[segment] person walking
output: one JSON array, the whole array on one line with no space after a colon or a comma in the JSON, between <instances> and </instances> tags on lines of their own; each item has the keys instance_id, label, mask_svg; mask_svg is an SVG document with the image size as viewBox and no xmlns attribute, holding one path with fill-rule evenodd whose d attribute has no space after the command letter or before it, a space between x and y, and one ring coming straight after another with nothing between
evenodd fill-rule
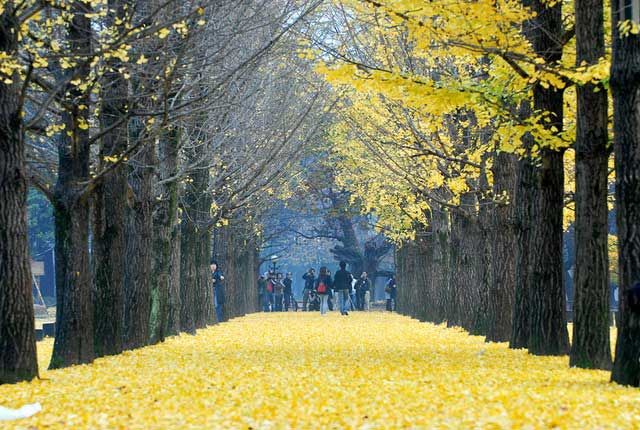
<instances>
[{"instance_id":1,"label":"person walking","mask_svg":"<svg viewBox=\"0 0 640 430\"><path fill-rule=\"evenodd\" d=\"M370 311L370 300L371 282L368 276L367 272L363 272L358 280L356 288L360 296L358 302L361 310Z\"/></svg>"},{"instance_id":2,"label":"person walking","mask_svg":"<svg viewBox=\"0 0 640 430\"><path fill-rule=\"evenodd\" d=\"M315 281L314 288L315 291L321 299L320 307L320 311L321 315L326 315L328 308L328 301L331 291L333 284L331 277L328 272L326 267L322 266L320 270L319 274Z\"/></svg>"},{"instance_id":3,"label":"person walking","mask_svg":"<svg viewBox=\"0 0 640 430\"><path fill-rule=\"evenodd\" d=\"M267 273L259 276L258 283L259 308L260 310L261 308L264 312L268 312L269 308L268 308L267 285Z\"/></svg>"},{"instance_id":4,"label":"person walking","mask_svg":"<svg viewBox=\"0 0 640 430\"><path fill-rule=\"evenodd\" d=\"M351 284L353 278L350 272L346 270L346 262L342 260L339 264L340 268L336 273L334 277L334 289L336 290L338 298L338 305L342 315L348 315Z\"/></svg>"},{"instance_id":5,"label":"person walking","mask_svg":"<svg viewBox=\"0 0 640 430\"><path fill-rule=\"evenodd\" d=\"M397 287L395 277L393 274L392 277L388 281L385 288L386 310L392 312L396 309L396 291Z\"/></svg>"},{"instance_id":6,"label":"person walking","mask_svg":"<svg viewBox=\"0 0 640 430\"><path fill-rule=\"evenodd\" d=\"M303 292L303 296L302 311L308 311L309 296L311 292L314 288L315 281L316 279L315 274L315 270L312 268L310 268L307 273L304 274L302 278L305 282Z\"/></svg>"},{"instance_id":7,"label":"person walking","mask_svg":"<svg viewBox=\"0 0 640 430\"><path fill-rule=\"evenodd\" d=\"M214 297L214 304L216 315L217 322L221 322L225 321L224 308L225 299L224 288L224 276L220 268L219 268L216 260L212 260L210 265L210 269L212 274L213 281Z\"/></svg>"},{"instance_id":8,"label":"person walking","mask_svg":"<svg viewBox=\"0 0 640 430\"><path fill-rule=\"evenodd\" d=\"M271 272L268 272L267 277L267 284L266 288L267 292L266 296L267 300L265 304L265 312L272 312L275 310L274 307L275 300L274 299L275 284L276 282L275 278L275 274Z\"/></svg>"},{"instance_id":9,"label":"person walking","mask_svg":"<svg viewBox=\"0 0 640 430\"><path fill-rule=\"evenodd\" d=\"M284 291L285 287L283 283L283 278L281 273L278 273L274 285L274 296L275 306L274 310L277 312L283 312L283 307Z\"/></svg>"},{"instance_id":10,"label":"person walking","mask_svg":"<svg viewBox=\"0 0 640 430\"><path fill-rule=\"evenodd\" d=\"M358 310L357 292L356 291L357 280L356 279L352 277L352 280L349 293L350 293L350 310L353 311Z\"/></svg>"},{"instance_id":11,"label":"person walking","mask_svg":"<svg viewBox=\"0 0 640 430\"><path fill-rule=\"evenodd\" d=\"M288 272L285 279L283 280L284 288L284 309L287 313L291 305L293 293L292 288L292 273Z\"/></svg>"},{"instance_id":12,"label":"person walking","mask_svg":"<svg viewBox=\"0 0 640 430\"><path fill-rule=\"evenodd\" d=\"M330 289L330 290L327 301L329 311L333 311L334 310L335 298L335 293L333 289ZM327 269L327 274L331 280L332 278L333 280L331 271Z\"/></svg>"}]
</instances>

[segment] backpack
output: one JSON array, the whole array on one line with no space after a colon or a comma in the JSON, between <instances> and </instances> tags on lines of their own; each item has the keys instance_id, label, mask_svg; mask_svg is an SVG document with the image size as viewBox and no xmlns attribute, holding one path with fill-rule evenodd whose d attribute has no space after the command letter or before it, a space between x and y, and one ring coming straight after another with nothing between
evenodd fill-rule
<instances>
[{"instance_id":1,"label":"backpack","mask_svg":"<svg viewBox=\"0 0 640 430\"><path fill-rule=\"evenodd\" d=\"M324 281L320 281L317 287L317 292L321 294L323 294L327 293L327 287Z\"/></svg>"}]
</instances>

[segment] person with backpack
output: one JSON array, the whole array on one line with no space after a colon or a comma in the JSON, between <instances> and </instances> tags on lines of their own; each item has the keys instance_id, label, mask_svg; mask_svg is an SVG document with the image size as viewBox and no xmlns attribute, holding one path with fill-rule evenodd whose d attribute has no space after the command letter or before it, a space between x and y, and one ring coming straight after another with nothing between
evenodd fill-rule
<instances>
[{"instance_id":1,"label":"person with backpack","mask_svg":"<svg viewBox=\"0 0 640 430\"><path fill-rule=\"evenodd\" d=\"M336 273L334 277L334 290L336 290L338 297L338 305L342 315L348 315L350 295L351 285L353 277L350 272L346 270L346 262L342 260L339 264L340 268Z\"/></svg>"},{"instance_id":2,"label":"person with backpack","mask_svg":"<svg viewBox=\"0 0 640 430\"><path fill-rule=\"evenodd\" d=\"M333 283L331 277L328 273L327 267L322 266L320 270L318 277L315 281L314 289L316 293L320 298L321 302L320 305L320 309L321 315L327 314L329 294L330 296Z\"/></svg>"},{"instance_id":3,"label":"person with backpack","mask_svg":"<svg viewBox=\"0 0 640 430\"><path fill-rule=\"evenodd\" d=\"M275 284L276 280L275 279L275 274L271 272L268 272L267 278L266 293L267 301L265 304L265 312L274 312L274 306L275 302L274 298Z\"/></svg>"},{"instance_id":4,"label":"person with backpack","mask_svg":"<svg viewBox=\"0 0 640 430\"><path fill-rule=\"evenodd\" d=\"M362 273L356 284L356 289L358 293L358 299L359 309L369 311L370 309L370 298L371 282L366 271Z\"/></svg>"},{"instance_id":5,"label":"person with backpack","mask_svg":"<svg viewBox=\"0 0 640 430\"><path fill-rule=\"evenodd\" d=\"M307 312L308 308L309 296L312 290L313 291L316 278L315 275L315 270L312 268L310 268L307 273L304 274L302 278L305 282L303 292L303 297L302 310Z\"/></svg>"}]
</instances>

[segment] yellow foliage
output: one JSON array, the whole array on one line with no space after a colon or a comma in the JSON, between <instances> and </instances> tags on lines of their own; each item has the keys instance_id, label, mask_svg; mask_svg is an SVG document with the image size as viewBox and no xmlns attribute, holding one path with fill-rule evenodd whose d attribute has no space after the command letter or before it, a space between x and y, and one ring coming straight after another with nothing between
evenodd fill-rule
<instances>
[{"instance_id":1,"label":"yellow foliage","mask_svg":"<svg viewBox=\"0 0 640 430\"><path fill-rule=\"evenodd\" d=\"M44 410L30 419L5 423L3 429L78 429L325 429L329 428L378 429L414 428L419 429L633 429L640 423L640 391L609 383L609 372L569 369L567 357L538 357L521 350L509 350L505 344L485 343L482 337L469 336L461 330L421 323L398 315L373 312L342 316L334 314L324 317L314 313L256 314L203 330L195 336L182 335L157 345L97 360L94 364L43 372L43 380L0 386L1 405L15 408L29 402L40 401ZM47 362L53 342L48 340L39 344L41 365Z\"/></svg>"}]
</instances>

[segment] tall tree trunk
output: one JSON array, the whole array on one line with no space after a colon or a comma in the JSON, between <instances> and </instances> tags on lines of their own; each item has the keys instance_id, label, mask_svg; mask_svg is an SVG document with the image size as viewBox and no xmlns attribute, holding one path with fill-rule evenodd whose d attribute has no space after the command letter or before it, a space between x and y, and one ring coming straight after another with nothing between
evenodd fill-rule
<instances>
[{"instance_id":1,"label":"tall tree trunk","mask_svg":"<svg viewBox=\"0 0 640 430\"><path fill-rule=\"evenodd\" d=\"M347 215L340 215L337 220L341 233L341 238L339 239L342 244L334 247L331 251L337 260L347 262L349 266L348 269L353 273L361 273L364 269L364 261L363 254L360 247L360 243L357 237L351 216Z\"/></svg>"},{"instance_id":2,"label":"tall tree trunk","mask_svg":"<svg viewBox=\"0 0 640 430\"><path fill-rule=\"evenodd\" d=\"M397 311L404 315L408 315L408 307L410 303L407 299L409 288L407 277L406 248L404 243L395 249L396 277L398 285L402 285L402 288L398 289L397 296L398 302Z\"/></svg>"},{"instance_id":3,"label":"tall tree trunk","mask_svg":"<svg viewBox=\"0 0 640 430\"><path fill-rule=\"evenodd\" d=\"M511 336L516 284L516 231L514 223L515 213L515 197L517 174L517 159L515 155L503 152L496 153L492 169L493 173L493 195L500 200L496 205L491 222L491 231L490 236L492 240L491 252L492 256L490 269L492 273L492 277L489 290L488 307L489 314L486 340L494 342L508 342Z\"/></svg>"},{"instance_id":4,"label":"tall tree trunk","mask_svg":"<svg viewBox=\"0 0 640 430\"><path fill-rule=\"evenodd\" d=\"M129 161L130 170L129 177L132 205L129 211L127 223L127 244L126 248L127 261L125 275L124 339L124 348L133 349L147 345L150 339L149 331L150 327L151 287L150 282L152 274L152 244L153 230L152 217L153 201L152 180L153 176L152 167L154 163L153 146L147 142L141 149L136 156Z\"/></svg>"},{"instance_id":5,"label":"tall tree trunk","mask_svg":"<svg viewBox=\"0 0 640 430\"><path fill-rule=\"evenodd\" d=\"M197 328L204 328L215 320L214 298L212 276L210 268L211 256L211 233L207 227L199 232L197 247L197 293L196 319L195 323ZM206 192L201 196L204 201L204 205L209 209L211 205L211 200ZM204 214L208 219L209 215L208 209ZM206 173L208 178L208 170Z\"/></svg>"},{"instance_id":6,"label":"tall tree trunk","mask_svg":"<svg viewBox=\"0 0 640 430\"><path fill-rule=\"evenodd\" d=\"M171 269L171 264L173 249L181 244L175 241L178 199L178 183L173 179L177 173L178 133L176 129L172 128L160 139L158 149L159 169L157 177L160 184L156 192L157 200L153 216L154 222L153 250L154 250L153 270L151 286L151 297L152 301L150 323L151 343L163 341L169 328L169 314L172 276ZM176 328L172 327L171 332L177 332Z\"/></svg>"},{"instance_id":7,"label":"tall tree trunk","mask_svg":"<svg viewBox=\"0 0 640 430\"><path fill-rule=\"evenodd\" d=\"M529 133L522 137L522 145L527 149L527 153L518 163L515 197L514 202L516 236L515 271L516 284L515 288L512 326L509 347L516 349L526 348L529 342L530 322L531 272L530 268L531 260L531 232L533 221L533 202L535 182L535 171L530 154L530 150L534 143L533 138ZM531 111L528 103L523 103L520 110L520 116L524 118L531 115Z\"/></svg>"},{"instance_id":8,"label":"tall tree trunk","mask_svg":"<svg viewBox=\"0 0 640 430\"><path fill-rule=\"evenodd\" d=\"M474 335L487 335L490 323L490 309L492 305L489 300L489 296L493 281L492 260L494 259L492 245L495 239L492 222L495 217L495 211L491 201L488 197L491 194L489 185L486 167L486 159L490 154L486 154L484 159L479 181L479 190L477 197L479 204L479 208L477 217L478 235L479 242L477 245L478 254L475 259L475 263L479 274L478 297L478 301L475 310L475 318L472 329L470 333Z\"/></svg>"},{"instance_id":9,"label":"tall tree trunk","mask_svg":"<svg viewBox=\"0 0 640 430\"><path fill-rule=\"evenodd\" d=\"M619 263L620 319L619 318L615 357L611 380L624 385L640 386L640 305L638 307L640 272L640 186L640 37L635 35L619 36L617 29L618 25L617 7L613 7L613 58L611 72L611 86L614 99L614 116L616 180L616 199Z\"/></svg>"},{"instance_id":10,"label":"tall tree trunk","mask_svg":"<svg viewBox=\"0 0 640 430\"><path fill-rule=\"evenodd\" d=\"M533 227L531 231L531 284L529 285L531 294L530 327L528 348L531 353L541 355L560 355L568 353L569 347L566 319L563 267L563 236L564 178L563 152L543 147L540 151L541 157L541 165L538 169L537 182L537 192L533 202ZM546 1L534 0L533 9L536 13L534 20L535 31L532 40L535 51L550 65L561 60L562 53L562 38L563 34L561 10L561 3L556 3L551 7ZM546 88L540 84L534 86L534 111L549 113L549 122L543 122L544 127L561 131L563 126L563 91L550 87Z\"/></svg>"},{"instance_id":11,"label":"tall tree trunk","mask_svg":"<svg viewBox=\"0 0 640 430\"><path fill-rule=\"evenodd\" d=\"M210 315L213 297L211 290L212 286L210 269L211 249L211 238L209 230L210 221L211 197L209 191L209 170L206 166L202 166L204 158L202 153L203 147L191 146L185 150L188 161L192 168L189 181L186 186L183 201L182 247L182 294L183 330L192 333L195 329L207 327Z\"/></svg>"},{"instance_id":12,"label":"tall tree trunk","mask_svg":"<svg viewBox=\"0 0 640 430\"><path fill-rule=\"evenodd\" d=\"M171 240L173 245L171 251L169 271L170 278L169 281L168 308L167 324L166 331L167 335L177 335L181 330L180 326L181 314L181 302L180 279L181 270L180 266L181 256L181 233L180 224L175 224L171 233ZM176 220L178 221L177 213Z\"/></svg>"},{"instance_id":13,"label":"tall tree trunk","mask_svg":"<svg viewBox=\"0 0 640 430\"><path fill-rule=\"evenodd\" d=\"M119 354L122 350L122 333L124 292L125 242L124 230L126 215L127 178L125 165L120 164L104 176L95 193L95 217L93 242L95 267L94 310L94 347L96 356ZM127 107L127 83L119 70L122 66L121 61L112 58L104 75L101 96L102 102L100 118L102 130L110 130L102 137L100 153L100 164L102 169L107 169L127 149L127 121L125 120ZM125 14L123 2L119 0L110 0L107 22L112 25L119 19L124 19Z\"/></svg>"},{"instance_id":14,"label":"tall tree trunk","mask_svg":"<svg viewBox=\"0 0 640 430\"><path fill-rule=\"evenodd\" d=\"M94 358L92 289L88 247L89 229L89 200L84 190L85 185L89 180L90 151L87 114L90 96L71 84L68 93L74 105L63 113L63 122L65 126L65 133L61 134L58 149L59 160L58 167L58 177L54 192L55 233L57 306L56 319L56 334L50 368L58 368L71 365L91 362ZM72 53L83 56L90 54L92 35L91 22L87 15L91 13L91 8L83 2L76 1L71 4L73 16L68 32L68 39ZM69 71L81 82L87 80L90 72L88 63Z\"/></svg>"},{"instance_id":15,"label":"tall tree trunk","mask_svg":"<svg viewBox=\"0 0 640 430\"><path fill-rule=\"evenodd\" d=\"M452 213L451 218L450 243L448 261L449 284L446 293L446 297L445 301L446 305L445 310L447 325L449 327L454 327L462 325L460 297L461 291L457 291L460 284L456 281L460 264L460 255L462 247L461 244L458 224L459 222L459 215Z\"/></svg>"},{"instance_id":16,"label":"tall tree trunk","mask_svg":"<svg viewBox=\"0 0 640 430\"><path fill-rule=\"evenodd\" d=\"M576 260L573 315L573 340L570 357L570 366L607 369L611 367L611 357L609 333L608 214L607 200L608 188L607 182L608 170L608 107L607 92L603 85L589 84L577 87L577 128L575 148L576 154L576 191L575 195L576 211L575 229L576 233ZM604 55L603 0L576 0L575 6L576 20L575 24L577 49L576 64L596 64Z\"/></svg>"},{"instance_id":17,"label":"tall tree trunk","mask_svg":"<svg viewBox=\"0 0 640 430\"><path fill-rule=\"evenodd\" d=\"M181 297L182 303L181 314L181 322L182 330L193 334L197 328L204 328L207 324L211 306L207 301L212 300L211 287L211 276L209 266L211 256L210 249L211 240L209 231L211 198L208 193L209 181L209 169L202 166L203 156L201 147L191 146L185 150L188 162L192 167L190 179L185 188L183 203L183 207L181 263Z\"/></svg>"},{"instance_id":18,"label":"tall tree trunk","mask_svg":"<svg viewBox=\"0 0 640 430\"><path fill-rule=\"evenodd\" d=\"M429 227L425 229L423 237L416 237L420 252L417 262L416 269L420 278L418 281L422 283L423 292L417 305L421 308L418 316L420 320L432 322L436 321L437 307L437 288L435 274L435 263L434 258L438 244L435 229L433 212L432 211Z\"/></svg>"},{"instance_id":19,"label":"tall tree trunk","mask_svg":"<svg viewBox=\"0 0 640 430\"><path fill-rule=\"evenodd\" d=\"M0 82L0 384L33 379L38 373L35 336L33 301L31 290L31 275L29 257L27 223L27 178L25 164L25 150L22 129L20 94L21 83L16 72L12 83ZM0 51L11 56L16 55L18 44L17 37L19 24L14 14L14 3L10 1L4 4L4 11L0 16Z\"/></svg>"},{"instance_id":20,"label":"tall tree trunk","mask_svg":"<svg viewBox=\"0 0 640 430\"><path fill-rule=\"evenodd\" d=\"M432 281L435 298L435 304L434 323L442 323L448 319L447 312L447 299L450 286L449 255L450 251L450 233L449 214L444 208L437 208L432 211L433 215L433 229L435 237L435 246L433 256L433 264Z\"/></svg>"},{"instance_id":21,"label":"tall tree trunk","mask_svg":"<svg viewBox=\"0 0 640 430\"><path fill-rule=\"evenodd\" d=\"M452 235L451 288L453 311L450 316L449 325L460 326L477 334L482 333L483 329L478 318L486 303L482 303L480 293L482 282L482 239L477 217L474 209L477 202L476 196L472 193L466 193L461 196L461 205L466 208L466 212L460 211L452 214L451 235Z\"/></svg>"},{"instance_id":22,"label":"tall tree trunk","mask_svg":"<svg viewBox=\"0 0 640 430\"><path fill-rule=\"evenodd\" d=\"M198 237L196 226L186 213L188 211L183 206L183 216L180 234L181 241L180 264L180 331L195 335L196 329L195 315L197 270L196 259L196 241Z\"/></svg>"}]
</instances>

